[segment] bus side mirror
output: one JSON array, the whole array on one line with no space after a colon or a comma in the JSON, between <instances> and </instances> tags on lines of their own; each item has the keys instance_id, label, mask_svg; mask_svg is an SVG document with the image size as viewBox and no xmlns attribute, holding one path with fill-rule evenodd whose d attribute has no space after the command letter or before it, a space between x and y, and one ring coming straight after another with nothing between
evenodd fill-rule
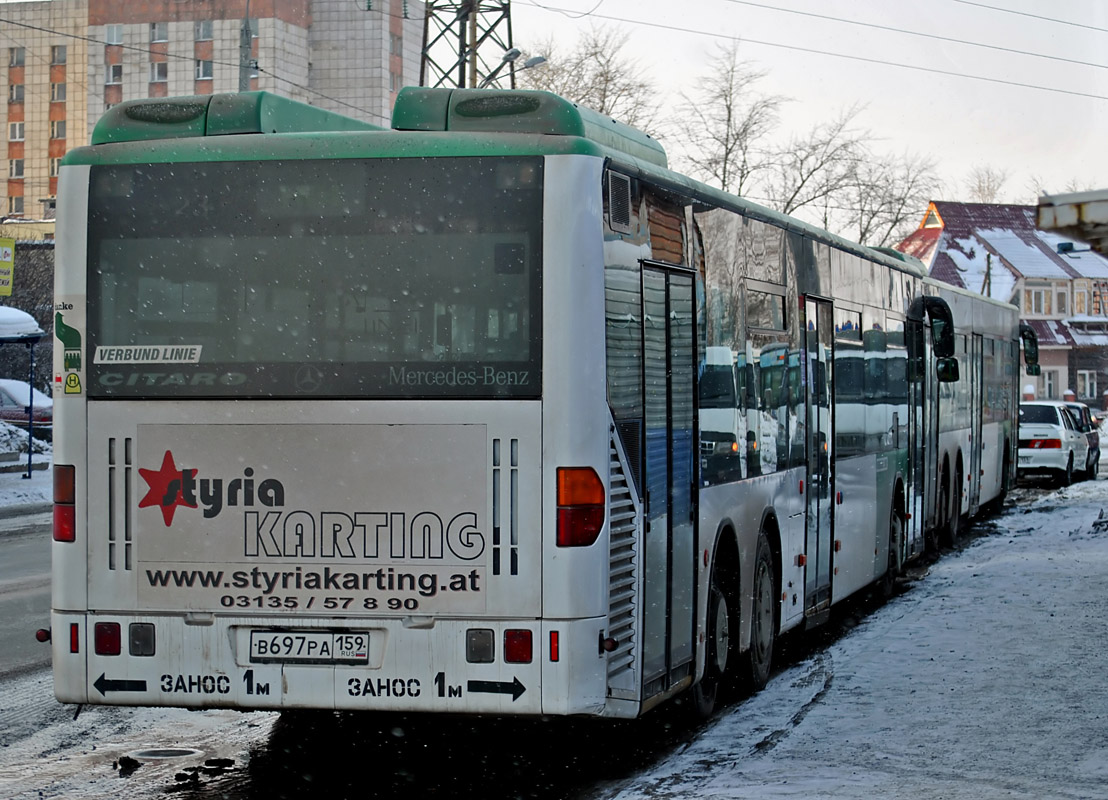
<instances>
[{"instance_id":1,"label":"bus side mirror","mask_svg":"<svg viewBox=\"0 0 1108 800\"><path fill-rule=\"evenodd\" d=\"M957 359L953 357L937 358L936 365L937 380L941 383L951 383L959 381L959 365Z\"/></svg>"},{"instance_id":2,"label":"bus side mirror","mask_svg":"<svg viewBox=\"0 0 1108 800\"><path fill-rule=\"evenodd\" d=\"M1037 336L1031 325L1026 322L1021 322L1019 326L1019 335L1023 343L1024 357L1027 375L1032 376L1038 376L1042 373L1038 360L1038 345Z\"/></svg>"}]
</instances>

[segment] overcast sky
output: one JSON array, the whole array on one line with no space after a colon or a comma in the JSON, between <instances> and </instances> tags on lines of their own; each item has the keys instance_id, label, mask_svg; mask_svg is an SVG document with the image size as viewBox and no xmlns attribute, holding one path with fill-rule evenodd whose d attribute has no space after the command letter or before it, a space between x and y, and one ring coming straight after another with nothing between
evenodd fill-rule
<instances>
[{"instance_id":1,"label":"overcast sky","mask_svg":"<svg viewBox=\"0 0 1108 800\"><path fill-rule=\"evenodd\" d=\"M516 0L512 4L513 42L522 49L551 35L566 51L589 25L616 26L630 36L626 48L666 96L690 88L708 68L716 45L738 38L740 57L768 73L761 86L767 92L792 98L782 112L783 132L802 132L854 103L866 105L859 123L873 132L883 150L931 155L950 188L945 199L964 199L964 179L975 165L987 165L1010 173L1002 194L1012 202L1033 202L1032 175L1051 192L1062 192L1072 180L1084 188L1108 188L1108 0L935 0L925 3L902 0L682 0Z\"/></svg>"}]
</instances>

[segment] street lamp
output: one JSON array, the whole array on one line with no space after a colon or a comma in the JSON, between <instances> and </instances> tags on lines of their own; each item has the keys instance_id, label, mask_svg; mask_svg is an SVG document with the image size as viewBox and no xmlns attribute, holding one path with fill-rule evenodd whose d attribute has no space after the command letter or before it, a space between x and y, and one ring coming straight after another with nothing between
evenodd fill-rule
<instances>
[{"instance_id":1,"label":"street lamp","mask_svg":"<svg viewBox=\"0 0 1108 800\"><path fill-rule=\"evenodd\" d=\"M492 72L479 83L478 88L486 88L494 82L501 71L504 67L517 61L521 55L521 51L517 48L512 47L504 55L501 61ZM542 56L534 56L526 60L516 71L520 71L538 66L546 62L546 59Z\"/></svg>"}]
</instances>

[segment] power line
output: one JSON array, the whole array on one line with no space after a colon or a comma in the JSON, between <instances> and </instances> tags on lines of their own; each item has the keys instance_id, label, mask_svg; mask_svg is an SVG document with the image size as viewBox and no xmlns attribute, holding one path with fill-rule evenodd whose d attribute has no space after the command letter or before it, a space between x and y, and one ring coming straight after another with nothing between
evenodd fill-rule
<instances>
[{"instance_id":1,"label":"power line","mask_svg":"<svg viewBox=\"0 0 1108 800\"><path fill-rule=\"evenodd\" d=\"M1034 14L989 5L969 0L953 0L956 2L967 5L974 6L994 11L1027 17L1040 20L1099 32L1108 33L1108 29Z\"/></svg>"},{"instance_id":2,"label":"power line","mask_svg":"<svg viewBox=\"0 0 1108 800\"><path fill-rule=\"evenodd\" d=\"M1023 50L916 31L873 23L847 19L805 11L777 7L749 0L725 0L728 2L778 12L810 17L834 22L941 41L1013 54L1056 61L1101 69L1108 69L1108 65L1098 64L1074 59L1031 52Z\"/></svg>"},{"instance_id":3,"label":"power line","mask_svg":"<svg viewBox=\"0 0 1108 800\"><path fill-rule=\"evenodd\" d=\"M593 18L676 32L685 33L718 39L777 48L922 72L1035 90L1100 100L1108 100L1108 96L1090 93L1030 84L1017 81L994 78L895 62L780 43L705 31L666 24L593 13ZM540 4L532 0L526 4L545 11L559 13L566 10Z\"/></svg>"}]
</instances>

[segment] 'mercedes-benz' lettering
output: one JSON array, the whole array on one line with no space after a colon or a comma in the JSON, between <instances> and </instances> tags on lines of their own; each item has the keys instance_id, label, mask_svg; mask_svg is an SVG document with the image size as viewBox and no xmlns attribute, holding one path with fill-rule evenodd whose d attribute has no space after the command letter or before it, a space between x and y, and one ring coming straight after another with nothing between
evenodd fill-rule
<instances>
[{"instance_id":1,"label":"'mercedes-benz' lettering","mask_svg":"<svg viewBox=\"0 0 1108 800\"><path fill-rule=\"evenodd\" d=\"M414 369L404 366L389 368L389 384L413 387L526 386L530 385L530 370L504 370L489 366L471 369L461 369L454 367L447 369Z\"/></svg>"}]
</instances>

